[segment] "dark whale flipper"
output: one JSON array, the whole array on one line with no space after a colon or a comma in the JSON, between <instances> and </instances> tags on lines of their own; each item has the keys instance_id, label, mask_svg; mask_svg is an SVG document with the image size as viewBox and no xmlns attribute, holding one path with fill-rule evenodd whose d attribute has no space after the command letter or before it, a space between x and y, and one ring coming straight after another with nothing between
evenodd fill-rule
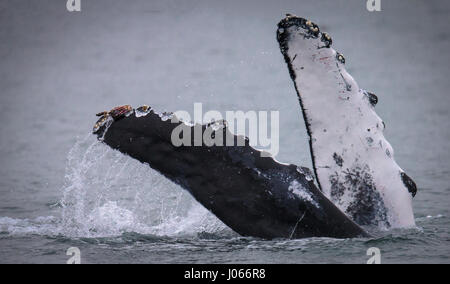
<instances>
[{"instance_id":1,"label":"dark whale flipper","mask_svg":"<svg viewBox=\"0 0 450 284\"><path fill-rule=\"evenodd\" d=\"M93 131L101 141L113 148L148 165L191 193L194 198L232 229L243 236L250 236L268 239L279 238L295 238L318 237L348 238L368 235L321 193L315 185L312 177L306 169L291 165L280 164L270 157L261 157L261 153L250 146L246 138L231 134L225 124L203 125L189 125L179 121L175 116L157 114L147 106L134 110L129 105L99 114L100 118ZM196 131L207 132L214 136L230 137L235 144L244 138L243 146L206 146L203 141L201 146L174 146L171 139L173 132L177 127L182 128L184 135L190 134L190 140L193 145Z\"/></svg>"},{"instance_id":2,"label":"dark whale flipper","mask_svg":"<svg viewBox=\"0 0 450 284\"><path fill-rule=\"evenodd\" d=\"M415 223L412 207L412 198L416 192L416 185L395 162L392 147L383 135L384 123L375 112L374 107L378 101L378 96L360 89L357 83L346 71L344 56L333 49L331 37L327 34L320 31L319 27L312 22L296 16L289 15L278 24L277 37L282 52L297 92L309 136L314 169L319 186L326 196L357 223L363 225L378 225L382 227L413 227Z\"/></svg>"}]
</instances>

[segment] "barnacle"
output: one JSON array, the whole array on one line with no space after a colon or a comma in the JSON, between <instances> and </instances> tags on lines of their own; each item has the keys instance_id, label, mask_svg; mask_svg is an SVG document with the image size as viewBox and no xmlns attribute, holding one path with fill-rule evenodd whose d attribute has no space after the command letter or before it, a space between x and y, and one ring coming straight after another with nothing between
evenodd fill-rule
<instances>
[{"instance_id":1,"label":"barnacle","mask_svg":"<svg viewBox=\"0 0 450 284\"><path fill-rule=\"evenodd\" d=\"M321 41L324 42L326 47L329 48L332 44L332 40L331 36L327 33L323 32L322 34Z\"/></svg>"},{"instance_id":2,"label":"barnacle","mask_svg":"<svg viewBox=\"0 0 450 284\"><path fill-rule=\"evenodd\" d=\"M343 54L339 53L337 53L336 57L338 61L342 63L343 64L345 64L345 58Z\"/></svg>"}]
</instances>

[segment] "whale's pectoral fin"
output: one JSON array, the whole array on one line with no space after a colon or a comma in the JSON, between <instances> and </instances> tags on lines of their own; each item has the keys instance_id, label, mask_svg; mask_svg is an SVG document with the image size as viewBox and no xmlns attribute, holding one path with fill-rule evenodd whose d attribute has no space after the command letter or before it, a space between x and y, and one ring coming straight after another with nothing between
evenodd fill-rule
<instances>
[{"instance_id":1,"label":"whale's pectoral fin","mask_svg":"<svg viewBox=\"0 0 450 284\"><path fill-rule=\"evenodd\" d=\"M332 48L332 40L329 34L321 32L318 26L312 22L294 15L289 15L278 24L277 38L300 101L304 118L309 136L314 169L320 188L335 204L360 224L368 225L372 224L384 226L402 227L415 226L411 200L416 192L416 185L400 168L395 161L392 147L383 135L384 123L373 110L379 98L374 94L360 89L356 82L345 69L346 59Z\"/></svg>"},{"instance_id":2,"label":"whale's pectoral fin","mask_svg":"<svg viewBox=\"0 0 450 284\"><path fill-rule=\"evenodd\" d=\"M226 123L201 125L189 125L180 121L173 114L169 117L155 112L146 106L133 110L129 105L98 114L100 118L93 131L103 143L148 165L191 193L194 198L232 229L243 236L250 236L270 239L279 238L329 237L342 238L368 236L360 227L344 214L316 188L308 169L276 162L273 158L261 155L261 152L249 146L249 141L241 136L235 136L228 129ZM230 143L210 144L205 140L200 139L201 143L195 145L198 132L203 139L206 135L216 138L221 137ZM174 143L174 137L183 140L182 144Z\"/></svg>"}]
</instances>

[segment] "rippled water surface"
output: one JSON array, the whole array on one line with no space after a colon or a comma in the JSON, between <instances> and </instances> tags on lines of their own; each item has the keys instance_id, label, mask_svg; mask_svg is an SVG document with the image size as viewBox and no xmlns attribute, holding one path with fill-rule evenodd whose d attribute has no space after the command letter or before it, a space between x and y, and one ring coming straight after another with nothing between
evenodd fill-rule
<instances>
[{"instance_id":1,"label":"rippled water surface","mask_svg":"<svg viewBox=\"0 0 450 284\"><path fill-rule=\"evenodd\" d=\"M380 247L383 263L450 263L450 212L449 208L450 140L449 52L450 42L449 22L450 6L446 1L382 1L383 12L367 13L364 1L207 1L82 1L82 13L68 13L62 1L2 0L0 4L0 105L0 263L66 263L68 247L80 247L83 263L366 263L369 247ZM183 191L151 169L99 143L89 133L95 121L94 113L122 104L149 105L160 111L186 110L192 112L194 102L202 102L205 110L280 110L280 161L311 167L307 138L296 95L275 38L276 24L287 11L312 19L333 37L333 46L346 56L348 70L363 88L376 93L380 101L376 109L387 125L385 135L394 147L396 160L418 185L419 191L414 201L417 229L375 232L375 238L338 240L322 238L266 241L238 236Z\"/></svg>"}]
</instances>

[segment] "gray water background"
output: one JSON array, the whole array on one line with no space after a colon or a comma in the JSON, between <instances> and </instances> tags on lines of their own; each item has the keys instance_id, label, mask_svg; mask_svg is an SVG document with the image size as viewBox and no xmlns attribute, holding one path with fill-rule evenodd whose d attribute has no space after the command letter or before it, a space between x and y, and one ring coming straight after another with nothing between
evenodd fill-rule
<instances>
[{"instance_id":1,"label":"gray water background","mask_svg":"<svg viewBox=\"0 0 450 284\"><path fill-rule=\"evenodd\" d=\"M0 263L66 263L66 249L73 246L80 247L83 263L364 263L367 259L366 250L373 246L381 248L383 263L450 263L450 220L449 201L450 146L449 46L450 2L434 0L382 0L382 12L368 13L363 0L281 1L99 1L82 0L82 13L68 13L64 1L0 0ZM205 110L280 110L280 151L277 157L279 161L311 167L306 133L295 92L275 38L276 25L286 12L311 19L332 35L334 48L346 56L347 68L362 88L376 93L380 100L376 109L387 125L385 135L394 147L396 161L418 183L419 191L413 203L418 229L389 231L373 239L339 240L328 239L284 240L266 241L236 236L191 200L189 196L147 168L100 145L89 134L96 119L93 114L123 104L137 105L148 104L160 111L193 110L193 102L203 102ZM61 207L64 200L68 200L73 209Z\"/></svg>"}]
</instances>

